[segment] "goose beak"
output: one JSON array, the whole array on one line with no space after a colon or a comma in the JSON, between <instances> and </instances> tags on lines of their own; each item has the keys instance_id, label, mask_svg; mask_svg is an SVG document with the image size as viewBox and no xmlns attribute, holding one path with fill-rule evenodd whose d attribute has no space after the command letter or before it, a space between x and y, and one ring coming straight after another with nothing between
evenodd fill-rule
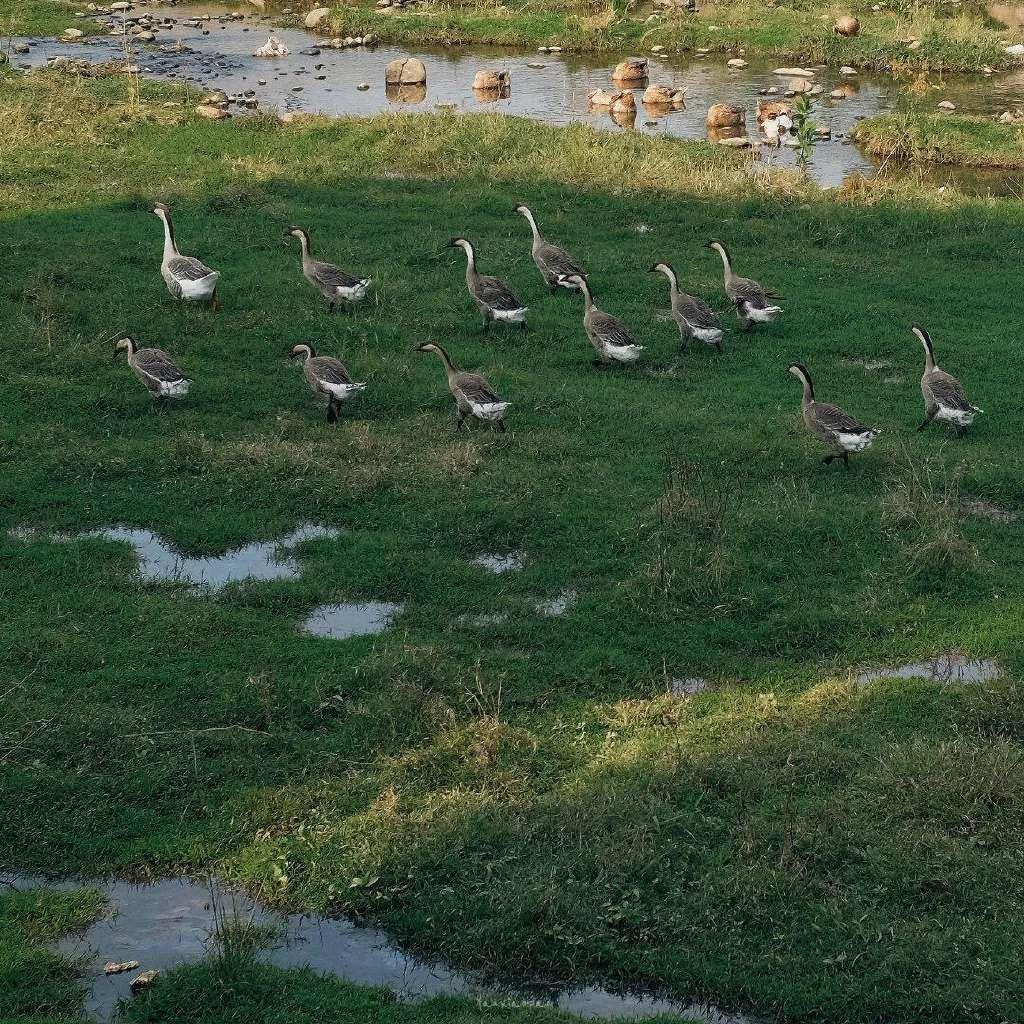
<instances>
[{"instance_id":1,"label":"goose beak","mask_svg":"<svg viewBox=\"0 0 1024 1024\"><path fill-rule=\"evenodd\" d=\"M651 273L659 273L658 266L655 265L650 267L648 272Z\"/></svg>"}]
</instances>

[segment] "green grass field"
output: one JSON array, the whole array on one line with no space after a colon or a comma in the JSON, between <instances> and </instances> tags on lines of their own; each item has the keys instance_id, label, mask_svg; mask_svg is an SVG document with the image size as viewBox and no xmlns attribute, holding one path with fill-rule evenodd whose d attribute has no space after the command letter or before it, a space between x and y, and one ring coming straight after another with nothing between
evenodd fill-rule
<instances>
[{"instance_id":1,"label":"green grass field","mask_svg":"<svg viewBox=\"0 0 1024 1024\"><path fill-rule=\"evenodd\" d=\"M886 3L881 10L869 0L859 0L842 6L813 0L794 0L769 5L753 0L723 0L699 4L699 15L681 10L653 15L646 6L573 0L551 3L433 0L428 5L408 10L379 12L371 0L359 2L336 5L332 18L320 29L334 35L362 35L371 30L382 41L410 45L479 43L518 46L557 44L574 51L644 50L657 44L680 53L704 48L715 53L742 53L794 61L852 65L873 70L970 72L1011 66L1013 62L1004 52L1004 45L1018 40L1019 30L1000 26L985 15L984 4ZM837 16L850 13L859 16L862 32L855 38L839 37L832 32Z\"/></svg>"},{"instance_id":2,"label":"green grass field","mask_svg":"<svg viewBox=\"0 0 1024 1024\"><path fill-rule=\"evenodd\" d=\"M1000 123L994 119L967 115L939 114L908 110L888 113L859 122L856 131L856 139L869 152L879 157L928 163L995 168L1017 169L1024 168L1024 136L1021 125Z\"/></svg>"},{"instance_id":3,"label":"green grass field","mask_svg":"<svg viewBox=\"0 0 1024 1024\"><path fill-rule=\"evenodd\" d=\"M705 146L482 117L402 116L282 127L265 118L210 125L164 104L183 94L146 88L136 104L122 79L89 82L47 75L0 79L4 205L0 213L0 315L6 360L0 421L3 643L0 653L0 865L61 875L214 869L274 903L377 920L417 950L516 976L645 987L799 1022L986 1022L1020 1017L1024 811L1018 771L1024 752L1021 523L965 515L966 501L1024 511L1015 380L1023 353L1013 313L1024 219L1018 204L859 187L830 196L788 178L748 180L739 158ZM91 538L54 544L45 534L121 523L153 530L190 555L276 538L305 521L344 528L344 537L303 546L301 579L237 586L206 598L139 581L129 548ZM530 202L548 234L584 260L600 304L630 324L647 351L635 369L593 370L576 298L545 293L515 202ZM799 417L799 388L785 367L806 361L820 391L886 432L849 470L824 466ZM437 361L410 350L433 337L512 400L509 435L457 434ZM984 414L969 434L919 433L921 353L908 326L929 326L943 366L961 377ZM160 225L147 208L158 197L172 204L181 245L223 272L221 313L175 305L159 277ZM482 270L503 274L530 303L531 331L480 331L447 238L459 232L478 242ZM291 222L309 227L322 255L374 276L373 297L354 318L333 317L299 275L297 252L281 236ZM725 354L679 351L663 281L646 272L665 258L729 323ZM855 687L851 669L952 651L1000 661L1003 679L973 688L897 679ZM780 322L747 337L734 332L710 236L730 243L739 267L785 295ZM169 350L196 382L188 399L160 415L111 346L122 331ZM283 351L309 339L370 384L332 429ZM314 605L353 598L404 604L393 631L339 643L302 636L296 627ZM201 971L197 996L132 1019L214 1021ZM471 564L481 552L523 552L524 570L496 577ZM530 603L573 588L579 598L562 618L538 616ZM272 999L274 971L241 981L241 1003ZM713 682L700 696L673 697L668 681L696 675ZM506 621L475 625L462 617L495 613ZM43 532L25 541L6 532L25 525Z\"/></svg>"}]
</instances>

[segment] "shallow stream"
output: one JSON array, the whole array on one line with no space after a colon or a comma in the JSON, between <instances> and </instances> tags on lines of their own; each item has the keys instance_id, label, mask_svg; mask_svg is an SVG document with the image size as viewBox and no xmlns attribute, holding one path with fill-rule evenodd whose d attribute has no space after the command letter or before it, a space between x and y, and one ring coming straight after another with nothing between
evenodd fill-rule
<instances>
[{"instance_id":1,"label":"shallow stream","mask_svg":"<svg viewBox=\"0 0 1024 1024\"><path fill-rule=\"evenodd\" d=\"M705 138L707 108L718 102L745 107L749 132L757 135L756 106L765 89L785 90L801 80L774 73L778 63L752 60L743 69L730 69L723 54L651 56L649 82L686 89L686 107L671 111L644 107L637 88L637 117L630 127L616 124L607 112L590 109L588 92L611 87L611 70L624 53L613 56L531 52L481 47L407 50L389 46L334 49L304 29L277 27L270 16L212 6L137 5L128 15L170 20L170 28L157 28L155 43L133 45L131 59L149 78L196 83L237 97L248 93L258 109L315 112L336 116L363 116L391 110L431 111L439 107L459 111L490 111L532 118L559 126L580 121L610 131L635 131L685 138ZM811 82L825 90L814 102L814 121L832 135L816 144L808 173L824 186L837 186L851 173L876 174L876 164L848 139L858 120L896 108L914 93L914 101L932 109L941 100L952 101L960 112L993 115L1024 105L1024 69L990 76L935 76L919 83L873 74L842 75L837 69L818 68ZM61 56L125 63L124 35L116 30L120 17L108 18L117 34L95 36L78 43L51 39L25 40L29 53L11 54L15 67L37 67ZM956 184L972 193L1019 194L1022 174L936 166L923 173L937 184ZM383 70L391 60L410 56L421 58L427 67L427 86L387 90ZM502 97L473 93L474 74L481 70L505 70L511 74L511 89ZM289 49L288 57L258 58L252 55L271 32ZM797 156L790 148L763 148L763 160L778 166L795 166ZM886 174L919 174L915 169L889 165ZM842 90L843 99L828 98L833 90Z\"/></svg>"}]
</instances>

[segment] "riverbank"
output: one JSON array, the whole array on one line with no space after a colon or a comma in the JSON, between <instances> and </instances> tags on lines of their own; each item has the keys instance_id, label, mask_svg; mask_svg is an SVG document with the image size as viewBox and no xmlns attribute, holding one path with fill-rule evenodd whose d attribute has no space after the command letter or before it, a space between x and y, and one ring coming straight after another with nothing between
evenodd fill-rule
<instances>
[{"instance_id":1,"label":"riverbank","mask_svg":"<svg viewBox=\"0 0 1024 1024\"><path fill-rule=\"evenodd\" d=\"M950 113L908 112L883 115L860 122L855 133L856 141L878 158L926 163L1012 170L1024 169L1024 123L1001 123L993 118L974 117Z\"/></svg>"},{"instance_id":2,"label":"riverbank","mask_svg":"<svg viewBox=\"0 0 1024 1024\"><path fill-rule=\"evenodd\" d=\"M4 695L0 864L61 875L213 870L274 904L374 920L416 950L524 979L631 986L805 1024L962 1024L1013 1018L1024 999L1016 953L1024 941L1024 807L1014 769L1023 755L1020 514L1024 507L1014 396L1005 386L1020 358L1015 324L1006 315L1024 220L1019 204L858 182L833 195L788 176L752 175L744 157L705 145L489 116L391 115L359 120L198 119L183 88L49 73L0 78L4 193L0 327L7 338L1 595L11 642L0 651ZM139 576L132 546L87 531L124 524L198 558L284 537L309 520L340 531L296 543L288 576L201 592ZM637 366L595 370L575 297L549 295L530 259L524 200L550 236L584 261L601 307L622 318L646 348ZM848 470L826 465L802 423L791 361L808 364L820 391L884 433ZM456 432L441 367L412 346L433 337L464 366L482 369L511 405L508 434ZM930 325L942 358L986 412L962 439L919 425L922 354L908 324ZM448 239L458 233L477 241L481 270L503 275L529 306L530 331L481 331ZM282 235L293 222L310 228L318 253L373 278L371 297L353 318L329 316ZM163 236L149 204L170 202L181 247L222 271L220 312L174 303L158 273ZM663 284L648 269L666 258L726 323L725 351L680 351ZM168 350L195 382L189 396L160 415L111 346L122 331ZM729 242L738 267L786 296L779 321L749 337L737 333L709 237ZM342 358L366 388L331 426L283 352L301 341ZM359 600L400 608L381 632L330 641L301 629L317 607ZM862 681L864 665L898 666L950 650L997 664L978 684L915 671Z\"/></svg>"},{"instance_id":3,"label":"riverbank","mask_svg":"<svg viewBox=\"0 0 1024 1024\"><path fill-rule=\"evenodd\" d=\"M482 44L508 46L556 45L573 52L615 51L643 53L658 45L667 51L771 57L790 62L853 66L859 69L906 73L930 71L975 72L1013 67L1018 61L1005 53L1005 46L1023 40L1020 28L1001 28L976 9L953 15L940 13L941 5L875 11L868 2L853 3L848 10L860 20L860 34L850 39L833 32L837 10L814 3L765 4L747 0L701 5L698 15L678 10L642 17L616 8L569 2L544 6L512 4L498 6L439 2L382 11L368 0L336 7L318 30L334 36L363 36L369 31L384 42L408 45Z\"/></svg>"}]
</instances>

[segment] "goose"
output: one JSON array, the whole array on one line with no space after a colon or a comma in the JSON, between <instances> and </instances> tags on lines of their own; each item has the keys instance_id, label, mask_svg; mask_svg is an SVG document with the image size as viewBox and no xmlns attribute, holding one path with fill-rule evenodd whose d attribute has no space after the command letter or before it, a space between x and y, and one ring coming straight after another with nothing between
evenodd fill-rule
<instances>
[{"instance_id":1,"label":"goose","mask_svg":"<svg viewBox=\"0 0 1024 1024\"><path fill-rule=\"evenodd\" d=\"M527 308L504 281L497 277L478 274L476 267L475 249L471 242L461 237L455 237L449 243L450 247L463 249L467 257L466 284L471 297L481 312L485 331L493 321L521 324L525 329Z\"/></svg>"},{"instance_id":2,"label":"goose","mask_svg":"<svg viewBox=\"0 0 1024 1024\"><path fill-rule=\"evenodd\" d=\"M152 213L162 220L164 231L164 247L161 268L161 274L171 295L178 300L196 302L209 300L214 311L218 310L217 286L221 275L194 257L181 255L177 247L169 207L161 201L152 206Z\"/></svg>"},{"instance_id":3,"label":"goose","mask_svg":"<svg viewBox=\"0 0 1024 1024\"><path fill-rule=\"evenodd\" d=\"M460 429L467 418L472 417L491 424L493 428L501 432L505 431L504 419L511 402L502 401L486 379L478 373L460 371L453 363L446 350L435 342L424 342L416 347L414 351L436 353L443 364L449 389L456 403L456 431Z\"/></svg>"},{"instance_id":4,"label":"goose","mask_svg":"<svg viewBox=\"0 0 1024 1024\"><path fill-rule=\"evenodd\" d=\"M293 224L285 233L300 240L302 273L306 280L322 294L329 304L329 312L334 313L339 303L345 303L350 312L354 312L354 305L364 298L371 283L371 278L358 278L332 264L315 260L311 256L309 232Z\"/></svg>"},{"instance_id":5,"label":"goose","mask_svg":"<svg viewBox=\"0 0 1024 1024\"><path fill-rule=\"evenodd\" d=\"M822 459L825 465L840 457L848 468L849 453L865 451L881 433L880 429L868 427L837 406L816 401L813 384L808 371L803 364L789 365L789 372L799 379L803 386L802 409L803 418L808 430L836 450Z\"/></svg>"},{"instance_id":6,"label":"goose","mask_svg":"<svg viewBox=\"0 0 1024 1024\"><path fill-rule=\"evenodd\" d=\"M935 419L950 422L960 430L972 424L977 415L984 411L969 402L959 380L939 368L935 362L933 346L929 335L920 325L914 324L911 329L925 349L925 366L920 385L925 405L925 419L917 429L920 433Z\"/></svg>"},{"instance_id":7,"label":"goose","mask_svg":"<svg viewBox=\"0 0 1024 1024\"><path fill-rule=\"evenodd\" d=\"M725 288L727 295L736 307L743 331L750 331L755 322L762 323L770 322L782 311L780 306L768 304L768 299L777 299L782 297L775 293L767 290L757 281L737 276L733 271L730 256L725 246L719 241L709 241L704 248L718 252L723 260Z\"/></svg>"},{"instance_id":8,"label":"goose","mask_svg":"<svg viewBox=\"0 0 1024 1024\"><path fill-rule=\"evenodd\" d=\"M184 397L188 394L192 381L186 377L165 351L157 348L139 348L135 339L126 335L115 342L114 359L122 352L126 353L128 365L149 392L152 398L162 404L169 399L176 399Z\"/></svg>"},{"instance_id":9,"label":"goose","mask_svg":"<svg viewBox=\"0 0 1024 1024\"><path fill-rule=\"evenodd\" d=\"M532 211L524 203L515 207L515 211L525 217L531 228L533 236L531 254L533 260L553 295L560 287L570 290L575 290L575 286L564 282L569 275L583 275L584 271L568 252L558 246L546 241L541 234Z\"/></svg>"},{"instance_id":10,"label":"goose","mask_svg":"<svg viewBox=\"0 0 1024 1024\"><path fill-rule=\"evenodd\" d=\"M588 338L598 357L592 362L597 366L606 366L612 362L627 363L636 362L643 350L643 346L638 345L624 325L615 317L597 308L594 302L587 279L581 275L571 275L567 282L583 293L584 301L584 314L583 323Z\"/></svg>"},{"instance_id":11,"label":"goose","mask_svg":"<svg viewBox=\"0 0 1024 1024\"><path fill-rule=\"evenodd\" d=\"M723 332L718 316L703 300L679 291L677 275L671 265L660 261L651 268L651 273L663 273L669 279L672 315L679 327L681 342L684 348L692 337L714 347L721 353Z\"/></svg>"},{"instance_id":12,"label":"goose","mask_svg":"<svg viewBox=\"0 0 1024 1024\"><path fill-rule=\"evenodd\" d=\"M365 390L367 384L354 382L343 363L338 359L327 356L319 356L312 344L303 343L294 345L289 354L289 359L303 357L303 372L310 390L315 394L326 396L328 400L327 419L329 423L337 422L341 402L353 394Z\"/></svg>"},{"instance_id":13,"label":"goose","mask_svg":"<svg viewBox=\"0 0 1024 1024\"><path fill-rule=\"evenodd\" d=\"M630 57L620 62L612 72L612 79L616 82L640 82L646 79L648 74L649 61L645 58Z\"/></svg>"}]
</instances>

